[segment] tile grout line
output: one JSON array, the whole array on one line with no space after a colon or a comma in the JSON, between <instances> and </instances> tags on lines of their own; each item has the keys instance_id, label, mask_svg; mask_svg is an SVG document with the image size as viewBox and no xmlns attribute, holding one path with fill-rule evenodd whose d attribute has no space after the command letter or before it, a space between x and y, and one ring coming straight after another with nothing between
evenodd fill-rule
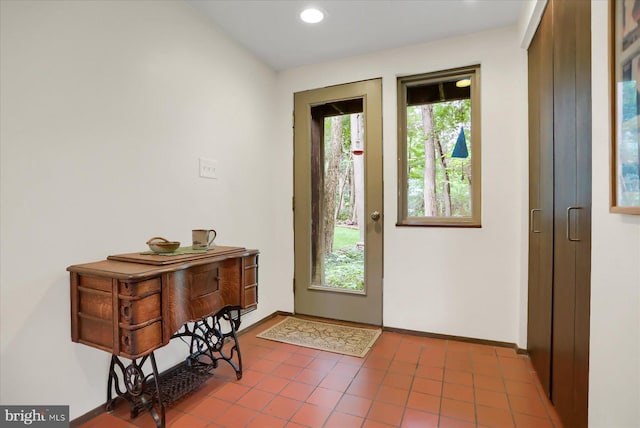
<instances>
[{"instance_id":1,"label":"tile grout line","mask_svg":"<svg viewBox=\"0 0 640 428\"><path fill-rule=\"evenodd\" d=\"M389 360L389 365L386 370L381 382L378 386L375 394L372 398L370 407L363 421L363 425L364 425L377 400L378 394L379 394L384 382L384 380L389 373L389 369L393 360L397 354L398 348L402 342L402 339L399 339L398 344L391 357ZM371 356L370 354L366 359L362 366L363 368L367 361ZM402 413L404 416L404 408ZM402 421L402 415L401 417L401 423ZM375 420L378 422L380 421ZM389 403L384 403L387 404Z\"/></svg>"},{"instance_id":2,"label":"tile grout line","mask_svg":"<svg viewBox=\"0 0 640 428\"><path fill-rule=\"evenodd\" d=\"M288 418L284 419L287 424L294 423L292 419L293 419L298 412L303 408L305 404L313 405L312 403L308 403L307 399L313 395L313 393L319 384L315 386L309 394L303 401L288 397L285 396L284 398L288 398L292 400L298 401L300 403L300 407ZM284 386L280 392L281 392L292 382L297 382L294 377L287 377L287 385ZM312 358L312 362L313 361L317 360L320 353L319 353ZM300 372L310 364L310 361L303 369L302 367ZM296 351L292 354L299 354L301 353ZM308 385L306 383L302 382L298 382L303 384ZM286 363L283 360L281 364ZM276 396L280 396L279 392ZM300 374L299 372L296 376Z\"/></svg>"},{"instance_id":3,"label":"tile grout line","mask_svg":"<svg viewBox=\"0 0 640 428\"><path fill-rule=\"evenodd\" d=\"M473 400L473 406L474 410L475 422L476 427L480 426L479 425L479 420L477 406L476 388L475 385L476 382L475 377L475 370L473 366L473 361L472 348L473 347L469 346L469 356L471 367L472 386Z\"/></svg>"},{"instance_id":4,"label":"tile grout line","mask_svg":"<svg viewBox=\"0 0 640 428\"><path fill-rule=\"evenodd\" d=\"M414 366L413 373L411 376L411 381L409 385L402 412L402 415L399 426L401 426L405 420L406 412L408 408L409 398L415 381L417 369L420 359L422 352L424 351L425 345L421 343L420 348L420 353L416 362Z\"/></svg>"},{"instance_id":5,"label":"tile grout line","mask_svg":"<svg viewBox=\"0 0 640 428\"><path fill-rule=\"evenodd\" d=\"M442 402L444 399L444 390L445 378L447 367L446 367L448 351L449 351L449 341L447 339L445 349L445 355L443 363L443 374L440 406L439 410L438 421L438 426L440 426L440 421L442 414ZM474 408L474 422L469 421L465 419L459 417L449 416L445 416L459 421L472 424L477 427L478 425L476 409L475 397L475 393L474 376L473 371L470 372L472 385L471 386L473 392L474 402L472 403ZM451 398L447 398L454 401L459 401L464 403L466 401ZM467 386L463 384L458 384L450 383L453 385ZM461 371L459 370L453 370L456 371ZM469 348L470 353L471 348Z\"/></svg>"},{"instance_id":6,"label":"tile grout line","mask_svg":"<svg viewBox=\"0 0 640 428\"><path fill-rule=\"evenodd\" d=\"M552 417L549 411L549 406L553 406L553 404L550 399L550 398L543 395L542 396L541 386L542 385L538 386L539 380L538 383L534 384L534 387L538 396L538 397L543 404L544 409L547 416L552 426L555 427L557 426L556 422ZM529 372L529 373L531 377L531 372ZM559 426L562 427L562 425Z\"/></svg>"},{"instance_id":7,"label":"tile grout line","mask_svg":"<svg viewBox=\"0 0 640 428\"><path fill-rule=\"evenodd\" d=\"M346 394L348 390L351 386L360 372L364 365L367 359L371 356L370 352L371 352L375 345L375 343L367 352L368 355L362 360L364 360L362 364L360 364L358 369L345 389L340 399L333 407L329 415L323 424L325 427L332 415L337 412L337 407ZM362 428L366 421L368 413L371 409L371 405L370 407L365 415L362 419L360 426ZM378 339L378 340L382 337L383 331ZM352 416L356 416L346 413L344 413ZM348 363L343 363L346 364ZM377 394L378 390L376 393ZM372 402L373 404L373 399Z\"/></svg>"},{"instance_id":8,"label":"tile grout line","mask_svg":"<svg viewBox=\"0 0 640 428\"><path fill-rule=\"evenodd\" d=\"M506 378L505 378L501 360L500 361L499 355L496 350L496 357L498 365L498 368L500 372L500 378L502 382L507 400L511 417L512 422L514 427L517 427L517 423L515 417L515 412L511 402L510 393L509 395L506 383Z\"/></svg>"},{"instance_id":9,"label":"tile grout line","mask_svg":"<svg viewBox=\"0 0 640 428\"><path fill-rule=\"evenodd\" d=\"M440 427L442 415L442 407L444 392L444 388L446 372L447 370L446 365L448 348L449 344L448 340L445 342L443 360L442 358L443 372L441 386L440 396L440 400L438 410L438 420L437 424L439 428Z\"/></svg>"},{"instance_id":10,"label":"tile grout line","mask_svg":"<svg viewBox=\"0 0 640 428\"><path fill-rule=\"evenodd\" d=\"M286 384L277 394L269 391L265 391L255 388L257 384L250 387L246 385L242 384L240 385L247 386L249 390L236 399L230 406L238 405L240 407L250 410L254 411L258 413L248 420L244 426L246 427L250 425L259 415L265 415L273 417L282 420L286 422L291 422L291 418L287 419L280 418L276 416L263 413L263 412L272 401L276 398L280 396L280 392L286 388ZM241 398L245 396L254 389L260 392L265 392L275 396L270 400L259 410L254 409L243 405L238 402ZM275 375L273 375L273 371L282 364L284 364L286 360L282 360L279 365L273 368L268 374L283 379L287 379L287 385L295 379L289 377L285 378ZM270 351L289 352L278 349L280 347L275 347ZM289 358L298 353L296 352L292 352ZM211 421L212 424L216 421ZM300 403L304 404L306 401Z\"/></svg>"}]
</instances>

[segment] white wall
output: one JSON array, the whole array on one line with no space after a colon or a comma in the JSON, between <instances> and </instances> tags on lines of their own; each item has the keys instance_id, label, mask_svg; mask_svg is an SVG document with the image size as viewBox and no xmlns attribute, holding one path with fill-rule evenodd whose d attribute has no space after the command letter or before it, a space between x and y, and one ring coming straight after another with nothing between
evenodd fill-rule
<instances>
[{"instance_id":1,"label":"white wall","mask_svg":"<svg viewBox=\"0 0 640 428\"><path fill-rule=\"evenodd\" d=\"M273 187L268 166L271 162L274 118L272 111L276 74L232 42L184 2L110 1L2 1L1 5L0 129L1 157L0 400L3 404L71 404L72 419L105 402L109 354L70 341L69 277L65 269L68 265L104 259L107 255L146 249L145 240L157 235L189 243L191 228L216 227L219 243L261 249L260 308L245 319L246 326L281 308L280 301L290 298L291 273L278 265L282 259L279 241L281 221L275 218L271 196ZM198 178L199 156L218 159L219 180ZM161 370L184 358L183 346L173 346L157 353Z\"/></svg>"},{"instance_id":2,"label":"white wall","mask_svg":"<svg viewBox=\"0 0 640 428\"><path fill-rule=\"evenodd\" d=\"M280 203L287 202L292 190L292 140L291 117L294 92L331 85L379 77L383 78L384 232L384 325L390 327L518 343L525 347L526 311L522 312L522 298L526 307L526 257L521 257L526 249L527 176L526 53L520 49L517 28L509 28L421 45L280 72L278 76L278 137L276 150L281 152L278 178ZM442 228L400 228L395 226L397 201L396 134L396 76L446 69L481 63L482 167L482 229ZM291 241L292 230L285 241Z\"/></svg>"},{"instance_id":3,"label":"white wall","mask_svg":"<svg viewBox=\"0 0 640 428\"><path fill-rule=\"evenodd\" d=\"M610 109L608 61L608 2L596 0L592 2L592 79L593 131L592 168L593 177L591 316L590 345L589 413L590 427L638 427L640 418L640 216L609 214L609 179Z\"/></svg>"},{"instance_id":4,"label":"white wall","mask_svg":"<svg viewBox=\"0 0 640 428\"><path fill-rule=\"evenodd\" d=\"M527 172L526 55L519 47L524 27L495 31L281 72L278 76L242 50L184 4L175 2L0 1L0 358L0 403L71 404L72 419L104 402L108 354L70 341L68 276L65 266L102 259L110 254L143 249L146 239L157 234L188 243L191 227L216 227L220 243L261 249L259 310L246 317L245 326L277 310L293 311L291 280L293 271L291 111L294 91L377 77L383 77L385 232L385 277L384 320L385 326L514 342L526 347L526 252ZM482 63L483 229L396 229L396 76ZM636 427L640 413L640 217L608 213L609 131L606 25L606 2L592 2L593 84L593 224L590 381L590 427ZM197 178L198 156L219 159L220 180L214 181ZM183 348L173 346L158 353L161 368L182 359Z\"/></svg>"}]
</instances>

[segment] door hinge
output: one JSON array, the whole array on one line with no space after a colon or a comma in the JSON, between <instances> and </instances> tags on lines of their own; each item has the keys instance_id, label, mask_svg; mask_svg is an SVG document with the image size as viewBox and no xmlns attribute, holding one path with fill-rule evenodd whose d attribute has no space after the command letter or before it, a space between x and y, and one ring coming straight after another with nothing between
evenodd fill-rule
<instances>
[{"instance_id":1,"label":"door hinge","mask_svg":"<svg viewBox=\"0 0 640 428\"><path fill-rule=\"evenodd\" d=\"M295 211L295 196L292 196L292 211Z\"/></svg>"},{"instance_id":2,"label":"door hinge","mask_svg":"<svg viewBox=\"0 0 640 428\"><path fill-rule=\"evenodd\" d=\"M295 128L295 111L296 110L292 111L292 128Z\"/></svg>"},{"instance_id":3,"label":"door hinge","mask_svg":"<svg viewBox=\"0 0 640 428\"><path fill-rule=\"evenodd\" d=\"M296 291L295 282L295 278L292 279L293 287L293 293L295 296Z\"/></svg>"}]
</instances>

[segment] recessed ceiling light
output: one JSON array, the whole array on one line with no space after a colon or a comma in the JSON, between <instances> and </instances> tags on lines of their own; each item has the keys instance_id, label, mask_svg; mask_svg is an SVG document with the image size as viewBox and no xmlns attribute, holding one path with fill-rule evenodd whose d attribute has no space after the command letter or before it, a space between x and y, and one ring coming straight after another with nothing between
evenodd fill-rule
<instances>
[{"instance_id":1,"label":"recessed ceiling light","mask_svg":"<svg viewBox=\"0 0 640 428\"><path fill-rule=\"evenodd\" d=\"M471 85L471 81L468 77L464 79L459 80L456 82L456 86L460 88L468 87Z\"/></svg>"},{"instance_id":2,"label":"recessed ceiling light","mask_svg":"<svg viewBox=\"0 0 640 428\"><path fill-rule=\"evenodd\" d=\"M316 8L307 8L300 13L300 19L307 23L313 24L321 22L324 18L324 13L320 10Z\"/></svg>"}]
</instances>

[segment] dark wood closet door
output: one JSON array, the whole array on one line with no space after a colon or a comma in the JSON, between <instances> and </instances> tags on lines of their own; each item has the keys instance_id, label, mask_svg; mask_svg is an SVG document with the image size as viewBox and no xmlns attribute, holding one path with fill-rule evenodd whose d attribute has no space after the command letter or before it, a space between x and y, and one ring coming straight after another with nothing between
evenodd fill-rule
<instances>
[{"instance_id":1,"label":"dark wood closet door","mask_svg":"<svg viewBox=\"0 0 640 428\"><path fill-rule=\"evenodd\" d=\"M591 237L591 17L590 0L550 0L529 52L530 106L530 208L534 210L530 222L528 349L536 372L566 427L579 428L588 426L588 377ZM553 213L551 219L544 215L550 209Z\"/></svg>"},{"instance_id":2,"label":"dark wood closet door","mask_svg":"<svg viewBox=\"0 0 640 428\"><path fill-rule=\"evenodd\" d=\"M577 222L579 211L576 196L577 176L576 153L576 85L575 81L576 59L576 16L572 10L572 2L553 0L554 28L559 30L554 35L554 151L555 205L554 225L556 232L554 236L554 262L553 321L551 398L564 423L568 423L573 413L574 355L575 339L574 335L575 305L575 279L576 267L575 244L571 239L571 223Z\"/></svg>"},{"instance_id":3,"label":"dark wood closet door","mask_svg":"<svg viewBox=\"0 0 640 428\"><path fill-rule=\"evenodd\" d=\"M552 8L549 7L542 20L528 51L529 77L529 122L539 126L530 126L529 165L530 190L529 195L529 243L528 350L532 363L548 396L550 395L551 359L553 259L553 149L553 33Z\"/></svg>"},{"instance_id":4,"label":"dark wood closet door","mask_svg":"<svg viewBox=\"0 0 640 428\"><path fill-rule=\"evenodd\" d=\"M574 242L576 254L575 285L574 356L574 422L576 427L588 427L589 340L590 336L590 288L591 266L591 227L592 205L592 119L591 80L591 1L577 1L573 11L576 16L576 67L575 71L576 91L576 162L577 166L576 185L576 202L581 208L578 214L576 229L578 241Z\"/></svg>"},{"instance_id":5,"label":"dark wood closet door","mask_svg":"<svg viewBox=\"0 0 640 428\"><path fill-rule=\"evenodd\" d=\"M591 205L591 87L590 2L582 0L576 1L564 1L554 0L554 25L557 35L554 39L554 159L555 203L554 270L552 363L552 381L551 398L565 424L574 427L587 427L589 311L590 299L590 231Z\"/></svg>"}]
</instances>

